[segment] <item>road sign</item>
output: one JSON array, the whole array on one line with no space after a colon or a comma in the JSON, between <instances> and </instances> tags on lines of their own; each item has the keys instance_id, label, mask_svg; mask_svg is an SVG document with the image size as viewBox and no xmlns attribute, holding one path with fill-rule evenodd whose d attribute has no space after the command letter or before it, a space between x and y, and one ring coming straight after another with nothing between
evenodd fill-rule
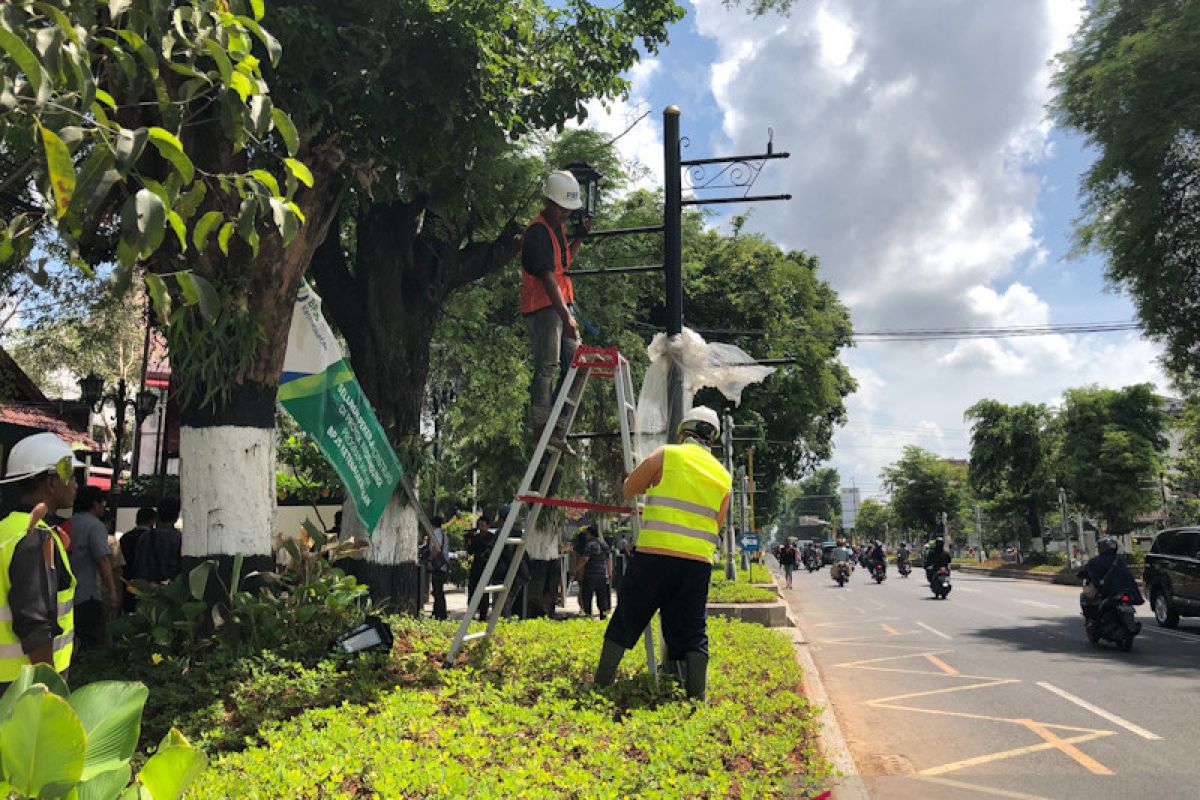
<instances>
[{"instance_id":1,"label":"road sign","mask_svg":"<svg viewBox=\"0 0 1200 800\"><path fill-rule=\"evenodd\" d=\"M741 538L741 545L743 550L752 552L760 550L760 537L756 534L744 534Z\"/></svg>"}]
</instances>

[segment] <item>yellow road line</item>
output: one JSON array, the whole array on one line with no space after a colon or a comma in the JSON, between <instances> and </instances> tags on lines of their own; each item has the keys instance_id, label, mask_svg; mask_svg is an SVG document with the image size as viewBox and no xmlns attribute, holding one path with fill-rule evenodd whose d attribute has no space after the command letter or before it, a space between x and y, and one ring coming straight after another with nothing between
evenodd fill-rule
<instances>
[{"instance_id":1,"label":"yellow road line","mask_svg":"<svg viewBox=\"0 0 1200 800\"><path fill-rule=\"evenodd\" d=\"M959 671L952 667L932 653L925 653L925 658L930 661L933 665L937 667L948 676L956 677L960 675Z\"/></svg>"},{"instance_id":2,"label":"yellow road line","mask_svg":"<svg viewBox=\"0 0 1200 800\"><path fill-rule=\"evenodd\" d=\"M973 784L941 777L921 775L912 776L921 781L974 791L995 796L1009 798L1013 800L1048 800L1048 798L1029 794Z\"/></svg>"},{"instance_id":3,"label":"yellow road line","mask_svg":"<svg viewBox=\"0 0 1200 800\"><path fill-rule=\"evenodd\" d=\"M1109 735L1116 735L1111 731L1082 735L1063 740L1055 737L1056 741L1047 741L1039 744L1026 746L961 760L933 767L920 771L919 775L939 775L957 771L971 767L1043 751L1055 749L1061 749L1060 745L1072 745L1100 738Z\"/></svg>"},{"instance_id":4,"label":"yellow road line","mask_svg":"<svg viewBox=\"0 0 1200 800\"><path fill-rule=\"evenodd\" d=\"M1059 737L1040 723L1030 719L1023 719L1021 723L1094 774L1108 776L1114 775L1113 771L1109 769L1095 759L1079 750L1069 741Z\"/></svg>"},{"instance_id":5,"label":"yellow road line","mask_svg":"<svg viewBox=\"0 0 1200 800\"><path fill-rule=\"evenodd\" d=\"M880 627L891 636L901 635L901 632L897 630L886 624L881 624Z\"/></svg>"},{"instance_id":6,"label":"yellow road line","mask_svg":"<svg viewBox=\"0 0 1200 800\"><path fill-rule=\"evenodd\" d=\"M865 665L907 659L916 658L928 655L936 655L953 652L950 650L934 650L915 653L882 657L845 662L833 665L834 667L853 668ZM926 673L925 674L936 674L938 673Z\"/></svg>"}]
</instances>

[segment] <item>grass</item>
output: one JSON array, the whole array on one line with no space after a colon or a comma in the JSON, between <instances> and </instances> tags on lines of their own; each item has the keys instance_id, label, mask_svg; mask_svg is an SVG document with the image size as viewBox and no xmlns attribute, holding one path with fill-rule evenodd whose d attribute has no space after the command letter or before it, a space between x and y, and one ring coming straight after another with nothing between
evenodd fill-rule
<instances>
[{"instance_id":1,"label":"grass","mask_svg":"<svg viewBox=\"0 0 1200 800\"><path fill-rule=\"evenodd\" d=\"M502 624L494 641L471 650L456 669L444 670L437 664L453 630L452 624L410 620L396 621L397 648L374 668L383 687L375 695L340 698L342 683L328 683L324 702L285 721L266 720L240 751L221 754L189 795L194 798L454 798L793 797L814 794L829 783L830 768L817 751L817 729L811 708L799 691L801 676L789 642L779 633L759 626L720 619L709 619L711 659L708 704L697 706L682 700L674 684L654 685L646 675L642 649L628 653L615 686L598 692L590 684L604 629L598 620L538 621ZM253 705L263 713L289 687L259 676ZM228 723L214 715L207 725L221 727Z\"/></svg>"},{"instance_id":2,"label":"grass","mask_svg":"<svg viewBox=\"0 0 1200 800\"><path fill-rule=\"evenodd\" d=\"M752 563L747 571L738 567L735 581L727 580L722 563L715 565L711 576L708 600L711 603L764 603L778 601L778 595L774 590L753 585L763 583L774 583L766 566Z\"/></svg>"}]
</instances>

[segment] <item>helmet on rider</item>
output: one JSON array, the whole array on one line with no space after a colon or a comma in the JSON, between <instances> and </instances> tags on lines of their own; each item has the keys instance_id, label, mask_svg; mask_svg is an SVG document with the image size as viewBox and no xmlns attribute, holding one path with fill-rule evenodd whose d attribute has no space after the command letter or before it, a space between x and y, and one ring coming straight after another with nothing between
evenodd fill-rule
<instances>
[{"instance_id":1,"label":"helmet on rider","mask_svg":"<svg viewBox=\"0 0 1200 800\"><path fill-rule=\"evenodd\" d=\"M1118 549L1118 543L1116 538L1111 536L1102 538L1097 542L1097 546L1099 553L1116 552Z\"/></svg>"},{"instance_id":2,"label":"helmet on rider","mask_svg":"<svg viewBox=\"0 0 1200 800\"><path fill-rule=\"evenodd\" d=\"M844 547L846 543L846 539L840 537L836 539L836 545L839 547Z\"/></svg>"}]
</instances>

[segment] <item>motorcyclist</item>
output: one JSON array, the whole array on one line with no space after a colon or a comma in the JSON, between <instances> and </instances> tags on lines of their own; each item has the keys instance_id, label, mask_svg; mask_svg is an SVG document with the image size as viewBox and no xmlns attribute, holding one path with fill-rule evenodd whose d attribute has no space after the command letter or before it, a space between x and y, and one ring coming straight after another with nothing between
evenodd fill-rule
<instances>
[{"instance_id":1,"label":"motorcyclist","mask_svg":"<svg viewBox=\"0 0 1200 800\"><path fill-rule=\"evenodd\" d=\"M867 553L867 561L866 565L869 571L873 572L876 566L880 566L886 573L886 552L883 543L879 540L875 540Z\"/></svg>"},{"instance_id":2,"label":"motorcyclist","mask_svg":"<svg viewBox=\"0 0 1200 800\"><path fill-rule=\"evenodd\" d=\"M924 566L928 583L932 584L934 577L939 569L943 567L949 568L951 561L951 556L945 548L944 537L938 536L933 541L924 559Z\"/></svg>"},{"instance_id":3,"label":"motorcyclist","mask_svg":"<svg viewBox=\"0 0 1200 800\"><path fill-rule=\"evenodd\" d=\"M802 560L806 567L807 567L815 562L818 566L821 561L821 556L814 543L810 542L806 544L803 553Z\"/></svg>"},{"instance_id":4,"label":"motorcyclist","mask_svg":"<svg viewBox=\"0 0 1200 800\"><path fill-rule=\"evenodd\" d=\"M1104 537L1097 542L1099 554L1090 560L1078 573L1078 577L1086 579L1096 590L1097 595L1094 603L1085 603L1085 613L1089 606L1098 606L1099 602L1110 597L1128 594L1134 605L1140 605L1145 602L1134 577L1126 564L1119 558L1117 540L1113 537Z\"/></svg>"},{"instance_id":5,"label":"motorcyclist","mask_svg":"<svg viewBox=\"0 0 1200 800\"><path fill-rule=\"evenodd\" d=\"M849 570L849 563L852 557L852 553L844 538L837 538L836 545L831 552L831 573L836 575L836 570L841 569Z\"/></svg>"},{"instance_id":6,"label":"motorcyclist","mask_svg":"<svg viewBox=\"0 0 1200 800\"><path fill-rule=\"evenodd\" d=\"M896 559L898 565L903 564L908 562L911 554L908 546L906 542L901 542L897 548Z\"/></svg>"}]
</instances>

